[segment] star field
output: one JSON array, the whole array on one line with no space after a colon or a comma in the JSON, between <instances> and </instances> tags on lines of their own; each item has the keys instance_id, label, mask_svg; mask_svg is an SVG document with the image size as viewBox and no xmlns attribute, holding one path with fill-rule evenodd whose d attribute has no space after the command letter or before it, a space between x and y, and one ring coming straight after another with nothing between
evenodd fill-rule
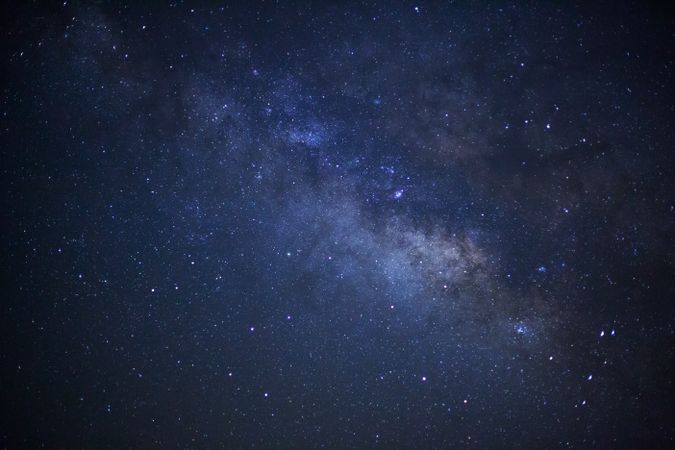
<instances>
[{"instance_id":1,"label":"star field","mask_svg":"<svg viewBox=\"0 0 675 450\"><path fill-rule=\"evenodd\" d=\"M634 3L292 2L213 3L79 2L3 5L0 131L2 158L2 280L0 368L3 411L0 444L12 448L670 448L674 447L675 184L673 108L674 14L670 8Z\"/></svg>"}]
</instances>

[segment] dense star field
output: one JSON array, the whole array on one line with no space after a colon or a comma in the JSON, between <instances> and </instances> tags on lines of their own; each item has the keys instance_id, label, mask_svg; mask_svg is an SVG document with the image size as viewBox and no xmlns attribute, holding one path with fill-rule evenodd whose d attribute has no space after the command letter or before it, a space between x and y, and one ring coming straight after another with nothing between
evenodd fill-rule
<instances>
[{"instance_id":1,"label":"dense star field","mask_svg":"<svg viewBox=\"0 0 675 450\"><path fill-rule=\"evenodd\" d=\"M2 8L1 176L2 288L0 316L1 446L9 448L607 448L675 448L675 203L674 106L675 16L672 9L642 3L398 2L119 2L6 3Z\"/></svg>"}]
</instances>

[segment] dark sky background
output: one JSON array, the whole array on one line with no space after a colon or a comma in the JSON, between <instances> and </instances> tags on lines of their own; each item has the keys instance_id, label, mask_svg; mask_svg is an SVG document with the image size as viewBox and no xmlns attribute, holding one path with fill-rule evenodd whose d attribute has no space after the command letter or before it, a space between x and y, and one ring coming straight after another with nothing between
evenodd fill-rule
<instances>
[{"instance_id":1,"label":"dark sky background","mask_svg":"<svg viewBox=\"0 0 675 450\"><path fill-rule=\"evenodd\" d=\"M674 10L640 2L553 2L343 2L121 3L69 1L65 3L27 2L2 7L1 175L2 291L0 315L1 445L8 448L651 448L675 447L675 313Z\"/></svg>"}]
</instances>

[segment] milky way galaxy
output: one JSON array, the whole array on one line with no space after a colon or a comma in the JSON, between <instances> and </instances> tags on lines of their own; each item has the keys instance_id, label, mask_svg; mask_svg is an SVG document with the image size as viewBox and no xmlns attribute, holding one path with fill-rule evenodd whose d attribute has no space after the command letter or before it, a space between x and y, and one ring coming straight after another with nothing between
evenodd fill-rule
<instances>
[{"instance_id":1,"label":"milky way galaxy","mask_svg":"<svg viewBox=\"0 0 675 450\"><path fill-rule=\"evenodd\" d=\"M2 6L2 294L0 363L3 412L0 441L5 448L631 448L675 448L674 372L675 266L675 166L673 162L673 69L675 17L671 9L638 3L300 2L64 2L48 4L26 2Z\"/></svg>"}]
</instances>

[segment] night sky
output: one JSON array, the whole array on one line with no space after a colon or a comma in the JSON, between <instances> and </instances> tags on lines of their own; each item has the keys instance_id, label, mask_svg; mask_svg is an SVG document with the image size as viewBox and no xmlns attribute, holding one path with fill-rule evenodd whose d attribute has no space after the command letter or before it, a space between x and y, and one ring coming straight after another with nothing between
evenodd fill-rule
<instances>
[{"instance_id":1,"label":"night sky","mask_svg":"<svg viewBox=\"0 0 675 450\"><path fill-rule=\"evenodd\" d=\"M9 448L506 448L675 448L675 77L675 13L654 3L361 2L106 3L28 1L2 7L1 172L0 445Z\"/></svg>"}]
</instances>

